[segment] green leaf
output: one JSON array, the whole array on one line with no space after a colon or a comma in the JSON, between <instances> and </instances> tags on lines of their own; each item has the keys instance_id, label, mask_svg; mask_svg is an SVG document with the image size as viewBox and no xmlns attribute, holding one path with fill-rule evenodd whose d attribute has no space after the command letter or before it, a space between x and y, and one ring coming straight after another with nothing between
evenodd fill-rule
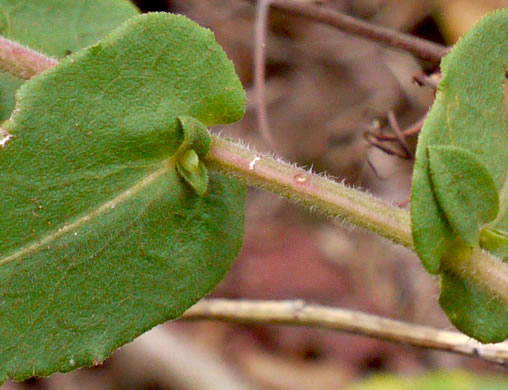
<instances>
[{"instance_id":1,"label":"green leaf","mask_svg":"<svg viewBox=\"0 0 508 390\"><path fill-rule=\"evenodd\" d=\"M17 112L2 128L11 136L0 150L0 381L10 378L21 380L33 375L41 376L101 362L118 347L159 323L176 318L187 308L212 290L229 269L242 246L245 187L232 179L211 171L206 193L201 197L182 179L176 168L179 158L192 148L199 157L205 152L209 139L201 130L206 126L237 121L244 113L245 94L230 62L210 31L200 27L185 17L159 13L140 16L130 20L102 41L65 59L56 67L30 80L19 90Z\"/></svg>"},{"instance_id":2,"label":"green leaf","mask_svg":"<svg viewBox=\"0 0 508 390\"><path fill-rule=\"evenodd\" d=\"M471 151L453 146L428 146L428 155L431 181L434 192L440 207L454 231L471 247L477 247L479 243L480 229L483 225L495 219L499 209L499 198L496 185L486 166Z\"/></svg>"},{"instance_id":3,"label":"green leaf","mask_svg":"<svg viewBox=\"0 0 508 390\"><path fill-rule=\"evenodd\" d=\"M0 0L0 35L23 44L51 56L62 58L71 53L96 42L129 18L138 15L138 11L129 0L103 0L99 1L79 0L46 0L42 1L24 0ZM23 81L13 77L6 73L0 71L0 121L8 119L15 105L14 92L22 85Z\"/></svg>"},{"instance_id":4,"label":"green leaf","mask_svg":"<svg viewBox=\"0 0 508 390\"><path fill-rule=\"evenodd\" d=\"M480 342L491 343L501 342L508 337L508 312L505 301L492 295L480 286L470 282L459 276L449 271L444 271L441 275L441 294L439 300L441 306L448 316L451 322L459 329L463 332L473 337Z\"/></svg>"},{"instance_id":5,"label":"green leaf","mask_svg":"<svg viewBox=\"0 0 508 390\"><path fill-rule=\"evenodd\" d=\"M5 72L0 71L0 122L8 119L14 109L15 105L15 93L18 88L23 84L23 80L19 79L16 77Z\"/></svg>"},{"instance_id":6,"label":"green leaf","mask_svg":"<svg viewBox=\"0 0 508 390\"><path fill-rule=\"evenodd\" d=\"M487 248L503 262L506 249L505 235L508 230L508 133L506 122L504 94L505 74L508 67L508 51L505 46L508 39L508 8L490 14L477 24L452 50L442 61L443 78L439 85L435 102L426 120L418 141L411 196L411 213L413 237L416 251L428 271L442 276L440 302L453 324L460 330L472 337L484 342L496 342L508 337L508 308L506 303L482 286L450 271L447 264L460 264L460 254L469 246Z\"/></svg>"},{"instance_id":7,"label":"green leaf","mask_svg":"<svg viewBox=\"0 0 508 390\"><path fill-rule=\"evenodd\" d=\"M443 76L432 108L428 115L418 141L413 178L411 200L411 212L413 236L417 253L428 271L435 274L439 272L441 258L457 238L440 207L432 186L427 151L428 147L434 145L451 145L465 149L474 154L485 165L492 176L499 194L506 183L508 170L508 136L504 100L505 73L508 66L508 51L505 44L508 39L508 9L492 13L477 24L453 49L442 61ZM501 196L501 210L505 207L508 199Z\"/></svg>"}]
</instances>

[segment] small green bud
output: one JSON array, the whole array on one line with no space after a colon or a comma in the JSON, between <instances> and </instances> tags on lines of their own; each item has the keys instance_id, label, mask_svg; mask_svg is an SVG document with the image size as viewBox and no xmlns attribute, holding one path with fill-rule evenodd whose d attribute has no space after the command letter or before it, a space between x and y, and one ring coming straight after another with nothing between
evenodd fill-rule
<instances>
[{"instance_id":1,"label":"small green bud","mask_svg":"<svg viewBox=\"0 0 508 390\"><path fill-rule=\"evenodd\" d=\"M179 161L181 167L191 173L195 173L198 169L199 163L199 158L196 152L192 149L188 149L180 156Z\"/></svg>"}]
</instances>

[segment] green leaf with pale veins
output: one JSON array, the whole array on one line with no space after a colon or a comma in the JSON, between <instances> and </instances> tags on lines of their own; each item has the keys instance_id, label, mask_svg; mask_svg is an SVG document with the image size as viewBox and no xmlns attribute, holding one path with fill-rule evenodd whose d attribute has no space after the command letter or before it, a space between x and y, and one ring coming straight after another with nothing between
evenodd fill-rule
<instances>
[{"instance_id":1,"label":"green leaf with pale veins","mask_svg":"<svg viewBox=\"0 0 508 390\"><path fill-rule=\"evenodd\" d=\"M480 228L487 223L495 219L499 209L499 198L495 182L484 164L471 151L453 146L428 146L428 154L431 182L438 204L455 233L467 244L472 247L479 247Z\"/></svg>"},{"instance_id":2,"label":"green leaf with pale veins","mask_svg":"<svg viewBox=\"0 0 508 390\"><path fill-rule=\"evenodd\" d=\"M245 186L216 172L209 172L206 192L200 197L176 169L177 164L189 167L187 151L194 150L199 159L206 151L209 139L203 127L240 120L244 112L245 94L230 62L210 31L200 27L185 17L159 13L135 17L97 44L66 58L56 67L30 80L19 90L16 114L3 126L2 134L9 137L0 152L0 382L10 378L21 380L34 374L40 376L101 362L118 347L159 323L178 317L190 306L213 289L229 269L242 246Z\"/></svg>"},{"instance_id":3,"label":"green leaf with pale veins","mask_svg":"<svg viewBox=\"0 0 508 390\"><path fill-rule=\"evenodd\" d=\"M138 15L139 11L127 0L46 0L42 1L24 0L0 0L0 35L15 41L51 56L62 58L71 53L96 42L129 18ZM8 119L15 105L14 92L22 85L23 81L0 71L0 121Z\"/></svg>"},{"instance_id":4,"label":"green leaf with pale veins","mask_svg":"<svg viewBox=\"0 0 508 390\"><path fill-rule=\"evenodd\" d=\"M464 38L460 40L442 62L442 77L433 107L428 115L418 141L411 194L411 209L412 229L415 248L422 262L430 273L441 274L441 305L456 327L470 336L484 342L500 341L508 337L508 306L485 288L449 271L447 265L450 259L459 259L458 253L468 247L483 247L503 261L506 250L506 237L508 230L508 132L506 121L504 90L506 70L508 66L508 8L490 14L478 23Z\"/></svg>"}]
</instances>

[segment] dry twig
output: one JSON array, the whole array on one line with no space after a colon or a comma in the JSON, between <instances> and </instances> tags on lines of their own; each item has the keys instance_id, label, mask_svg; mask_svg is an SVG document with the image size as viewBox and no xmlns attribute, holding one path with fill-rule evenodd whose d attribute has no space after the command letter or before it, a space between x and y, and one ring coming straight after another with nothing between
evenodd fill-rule
<instances>
[{"instance_id":1,"label":"dry twig","mask_svg":"<svg viewBox=\"0 0 508 390\"><path fill-rule=\"evenodd\" d=\"M369 23L357 18L323 7L305 2L289 0L271 0L271 6L278 9L295 15L302 16L338 29L344 32L386 44L393 47L398 48L411 53L420 58L436 64L440 62L441 58L449 51L449 48L420 38L391 29ZM257 0L248 0L254 2Z\"/></svg>"},{"instance_id":2,"label":"dry twig","mask_svg":"<svg viewBox=\"0 0 508 390\"><path fill-rule=\"evenodd\" d=\"M279 324L311 327L353 333L399 343L461 354L504 365L508 362L508 343L490 344L482 344L458 332L446 331L424 326L416 325L355 311L342 309L307 303L301 300L279 301L263 301L212 299L207 299L199 302L185 313L181 319L188 320L217 320L230 322L247 323Z\"/></svg>"}]
</instances>

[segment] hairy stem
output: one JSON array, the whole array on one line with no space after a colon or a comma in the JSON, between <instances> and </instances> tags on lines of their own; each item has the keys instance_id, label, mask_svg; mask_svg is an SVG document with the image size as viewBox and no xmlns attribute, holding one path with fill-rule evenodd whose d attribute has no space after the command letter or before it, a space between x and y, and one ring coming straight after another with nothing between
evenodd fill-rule
<instances>
[{"instance_id":1,"label":"hairy stem","mask_svg":"<svg viewBox=\"0 0 508 390\"><path fill-rule=\"evenodd\" d=\"M248 184L253 185L269 190L312 209L334 217L339 217L355 225L362 227L403 246L413 249L409 212L384 202L365 193L345 186L332 180L306 171L271 157L258 153L236 143L217 137L213 137L211 149L205 160L210 166L231 175ZM466 278L474 281L481 279L484 287L508 303L508 265L486 252L478 250L473 250L463 256L461 262L449 262L448 267ZM10 53L9 61L0 61L0 67L6 66L8 70L22 77L49 69L57 64L56 60L48 59L37 63L43 56L4 38L0 38L0 53ZM10 50L15 46L17 50Z\"/></svg>"},{"instance_id":2,"label":"hairy stem","mask_svg":"<svg viewBox=\"0 0 508 390\"><path fill-rule=\"evenodd\" d=\"M285 0L270 0L271 7L279 9L289 13L307 18L338 29L350 34L386 44L393 47L398 48L411 53L420 58L436 64L440 62L441 58L448 52L448 48L444 46L407 34L402 33L398 31L369 23L357 18L320 6L299 1ZM256 2L256 0L248 0L251 2Z\"/></svg>"},{"instance_id":3,"label":"hairy stem","mask_svg":"<svg viewBox=\"0 0 508 390\"><path fill-rule=\"evenodd\" d=\"M508 306L508 264L502 261L488 252L479 248L464 248L455 252L453 256L445 257L442 262L442 267L449 270L479 286L505 301Z\"/></svg>"},{"instance_id":4,"label":"hairy stem","mask_svg":"<svg viewBox=\"0 0 508 390\"><path fill-rule=\"evenodd\" d=\"M0 36L0 69L4 70L14 75L24 79L28 79L40 73L57 65L58 61L12 41Z\"/></svg>"},{"instance_id":5,"label":"hairy stem","mask_svg":"<svg viewBox=\"0 0 508 390\"><path fill-rule=\"evenodd\" d=\"M407 248L414 249L409 215L407 211L392 205L361 191L349 187L325 177L315 174L272 157L249 149L237 143L213 136L209 153L206 157L207 164L250 185L262 188L278 194L310 209L332 217L338 217L349 223L366 229ZM460 257L457 261L447 261L448 268L466 279L478 282L486 289L503 300L508 304L508 265L487 252L478 248L461 252Z\"/></svg>"},{"instance_id":6,"label":"hairy stem","mask_svg":"<svg viewBox=\"0 0 508 390\"><path fill-rule=\"evenodd\" d=\"M268 323L310 327L352 333L415 346L452 352L475 357L501 364L508 362L508 343L484 345L471 339L467 336L457 332L446 331L424 326L416 325L355 311L307 303L301 300L281 301L263 301L212 299L204 299L193 306L183 315L182 320L214 320L243 323Z\"/></svg>"},{"instance_id":7,"label":"hairy stem","mask_svg":"<svg viewBox=\"0 0 508 390\"><path fill-rule=\"evenodd\" d=\"M408 213L402 209L389 204L364 192L351 188L322 176L315 174L268 156L249 149L239 144L217 137L213 137L211 148L206 158L208 164L216 169L236 177L245 183L266 189L312 209L333 217L339 217L350 223L370 230L396 243L412 248L412 239Z\"/></svg>"}]
</instances>

